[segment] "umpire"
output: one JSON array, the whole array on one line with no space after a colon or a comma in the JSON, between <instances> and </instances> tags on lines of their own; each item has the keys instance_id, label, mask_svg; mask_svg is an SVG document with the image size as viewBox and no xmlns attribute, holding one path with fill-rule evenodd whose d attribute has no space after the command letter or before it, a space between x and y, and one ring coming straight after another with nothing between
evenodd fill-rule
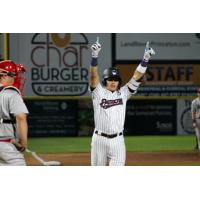
<instances>
[{"instance_id":1,"label":"umpire","mask_svg":"<svg viewBox=\"0 0 200 200\"><path fill-rule=\"evenodd\" d=\"M28 132L27 117L28 112L27 108L24 103L22 97L22 92L24 84L23 83L24 77L21 75L26 71L24 66L17 64L10 60L6 60L1 62L0 63L0 165L9 165L13 166L26 165L24 157L22 153L27 146L27 136Z\"/></svg>"}]
</instances>

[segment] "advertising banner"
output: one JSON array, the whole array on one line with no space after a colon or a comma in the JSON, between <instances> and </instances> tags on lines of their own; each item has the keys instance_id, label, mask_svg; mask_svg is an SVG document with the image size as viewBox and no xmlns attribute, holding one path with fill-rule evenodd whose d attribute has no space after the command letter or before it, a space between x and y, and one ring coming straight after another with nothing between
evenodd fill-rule
<instances>
[{"instance_id":1,"label":"advertising banner","mask_svg":"<svg viewBox=\"0 0 200 200\"><path fill-rule=\"evenodd\" d=\"M176 100L140 100L137 99L133 100L129 100L127 106L127 110L125 124L125 134L130 135L175 135L177 131L176 130L177 125L176 124Z\"/></svg>"},{"instance_id":2,"label":"advertising banner","mask_svg":"<svg viewBox=\"0 0 200 200\"><path fill-rule=\"evenodd\" d=\"M199 76L200 72L200 64L150 64L147 69L143 84L141 86L138 90L138 93L135 95L144 96L177 96L175 97L184 96L195 96L197 88L200 87L200 80ZM120 64L116 66L120 69L124 85L132 77L137 65L135 64Z\"/></svg>"},{"instance_id":3,"label":"advertising banner","mask_svg":"<svg viewBox=\"0 0 200 200\"><path fill-rule=\"evenodd\" d=\"M185 135L190 134L194 134L194 129L192 125L191 107L191 104L192 100L177 100L177 133L181 135L181 134Z\"/></svg>"},{"instance_id":4,"label":"advertising banner","mask_svg":"<svg viewBox=\"0 0 200 200\"><path fill-rule=\"evenodd\" d=\"M29 136L35 137L46 136L46 137L51 136L77 136L78 134L78 105L77 101L73 100L74 101L66 100L26 100L25 102L27 106L30 113L28 118L29 126Z\"/></svg>"},{"instance_id":5,"label":"advertising banner","mask_svg":"<svg viewBox=\"0 0 200 200\"><path fill-rule=\"evenodd\" d=\"M94 122L94 116L93 105L91 99L82 99L78 100L78 135L81 136L92 136L95 127Z\"/></svg>"},{"instance_id":6,"label":"advertising banner","mask_svg":"<svg viewBox=\"0 0 200 200\"><path fill-rule=\"evenodd\" d=\"M95 41L96 43L97 35L102 46L102 50L99 56L99 74L102 75L103 71L106 67L111 66L111 34L102 34L65 33L61 34L53 33L38 33L28 34L10 34L10 59L12 59L27 66L28 67L27 84L25 92L25 96L88 96L89 70L91 59L91 51L90 47Z\"/></svg>"},{"instance_id":7,"label":"advertising banner","mask_svg":"<svg viewBox=\"0 0 200 200\"><path fill-rule=\"evenodd\" d=\"M134 60L141 60L144 50L147 41L149 41L151 45L156 51L156 55L154 56L154 60L163 60L167 61L176 60L180 61L184 60L200 60L199 51L200 53L200 34L190 33L123 33L125 34L119 33L121 34L116 34L116 54L115 61L121 60L119 61Z\"/></svg>"}]
</instances>

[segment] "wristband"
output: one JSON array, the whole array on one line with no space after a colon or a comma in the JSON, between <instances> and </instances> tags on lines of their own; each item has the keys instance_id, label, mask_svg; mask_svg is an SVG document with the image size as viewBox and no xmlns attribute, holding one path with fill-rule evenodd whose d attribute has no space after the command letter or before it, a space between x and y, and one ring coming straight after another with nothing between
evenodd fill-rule
<instances>
[{"instance_id":1,"label":"wristband","mask_svg":"<svg viewBox=\"0 0 200 200\"><path fill-rule=\"evenodd\" d=\"M98 59L94 57L92 57L91 64L92 67L94 67L98 65Z\"/></svg>"},{"instance_id":2,"label":"wristband","mask_svg":"<svg viewBox=\"0 0 200 200\"><path fill-rule=\"evenodd\" d=\"M146 67L147 67L148 63L148 61L143 59L141 62L141 66Z\"/></svg>"}]
</instances>

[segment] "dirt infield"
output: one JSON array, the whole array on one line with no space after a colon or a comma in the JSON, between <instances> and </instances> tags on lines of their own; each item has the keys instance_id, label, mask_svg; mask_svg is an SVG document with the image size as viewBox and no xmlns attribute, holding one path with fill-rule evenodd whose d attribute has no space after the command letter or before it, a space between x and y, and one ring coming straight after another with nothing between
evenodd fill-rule
<instances>
[{"instance_id":1,"label":"dirt infield","mask_svg":"<svg viewBox=\"0 0 200 200\"><path fill-rule=\"evenodd\" d=\"M129 166L187 166L200 165L200 153L196 151L163 151L159 152L128 152L127 155L127 160L126 165ZM42 154L38 155L40 156L46 161L54 160L62 162L62 166L90 166L90 154L88 153L74 153L72 154ZM28 165L31 166L38 166L41 164L29 155L25 155L26 160Z\"/></svg>"}]
</instances>

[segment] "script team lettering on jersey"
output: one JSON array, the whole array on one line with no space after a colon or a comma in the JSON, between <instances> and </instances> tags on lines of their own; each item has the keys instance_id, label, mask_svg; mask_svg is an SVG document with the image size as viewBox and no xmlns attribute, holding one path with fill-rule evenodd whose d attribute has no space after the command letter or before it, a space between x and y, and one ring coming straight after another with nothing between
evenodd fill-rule
<instances>
[{"instance_id":1,"label":"script team lettering on jersey","mask_svg":"<svg viewBox=\"0 0 200 200\"><path fill-rule=\"evenodd\" d=\"M113 106L122 105L123 103L122 98L113 100L102 99L100 105L100 106L105 109L109 108Z\"/></svg>"}]
</instances>

